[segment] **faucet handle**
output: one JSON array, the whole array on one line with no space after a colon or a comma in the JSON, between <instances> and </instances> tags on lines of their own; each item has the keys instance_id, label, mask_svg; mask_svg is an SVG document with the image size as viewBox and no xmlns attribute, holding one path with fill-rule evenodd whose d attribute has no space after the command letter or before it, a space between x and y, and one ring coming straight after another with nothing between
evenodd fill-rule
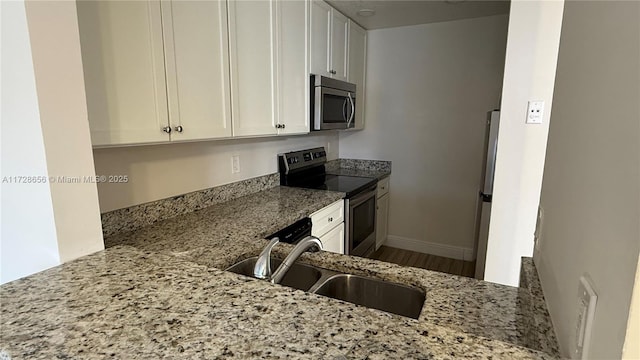
<instances>
[{"instance_id":1,"label":"faucet handle","mask_svg":"<svg viewBox=\"0 0 640 360\"><path fill-rule=\"evenodd\" d=\"M274 237L263 250L256 261L254 268L254 277L261 279L270 279L272 274L270 261L272 248L279 242L279 237Z\"/></svg>"}]
</instances>

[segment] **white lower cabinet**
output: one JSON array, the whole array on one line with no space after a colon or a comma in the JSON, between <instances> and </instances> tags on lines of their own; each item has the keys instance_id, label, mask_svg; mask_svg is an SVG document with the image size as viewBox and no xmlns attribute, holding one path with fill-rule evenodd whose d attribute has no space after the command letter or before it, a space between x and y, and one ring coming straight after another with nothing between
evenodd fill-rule
<instances>
[{"instance_id":1,"label":"white lower cabinet","mask_svg":"<svg viewBox=\"0 0 640 360\"><path fill-rule=\"evenodd\" d=\"M321 241L323 245L323 250L340 254L344 254L344 223L341 223L325 234L320 237Z\"/></svg>"},{"instance_id":2,"label":"white lower cabinet","mask_svg":"<svg viewBox=\"0 0 640 360\"><path fill-rule=\"evenodd\" d=\"M318 237L321 241L323 245L323 250L337 253L344 254L344 201L342 199L322 209L317 211L310 216L312 223L312 235Z\"/></svg>"}]
</instances>

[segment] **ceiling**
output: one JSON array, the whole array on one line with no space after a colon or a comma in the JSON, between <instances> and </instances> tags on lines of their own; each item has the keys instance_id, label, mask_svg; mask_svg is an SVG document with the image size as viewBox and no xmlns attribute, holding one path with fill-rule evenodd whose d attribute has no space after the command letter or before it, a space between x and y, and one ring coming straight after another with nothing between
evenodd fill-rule
<instances>
[{"instance_id":1,"label":"ceiling","mask_svg":"<svg viewBox=\"0 0 640 360\"><path fill-rule=\"evenodd\" d=\"M509 10L509 0L486 1L482 0L415 0L411 1L401 0L327 0L331 5L363 27L368 30L413 25L463 19L503 14L507 14ZM360 9L370 9L375 10L375 15L368 17L364 17L357 14Z\"/></svg>"}]
</instances>

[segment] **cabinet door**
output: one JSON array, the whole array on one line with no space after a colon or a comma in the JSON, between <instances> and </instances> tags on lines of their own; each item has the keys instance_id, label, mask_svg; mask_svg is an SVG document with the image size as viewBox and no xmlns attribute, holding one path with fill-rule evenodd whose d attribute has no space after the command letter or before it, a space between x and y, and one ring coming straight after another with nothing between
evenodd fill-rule
<instances>
[{"instance_id":1,"label":"cabinet door","mask_svg":"<svg viewBox=\"0 0 640 360\"><path fill-rule=\"evenodd\" d=\"M186 140L231 137L230 87L228 65L227 5L225 1L162 1L163 27L165 39L165 55L167 70L167 87L169 102L170 123L173 129L171 136L172 140Z\"/></svg>"},{"instance_id":2,"label":"cabinet door","mask_svg":"<svg viewBox=\"0 0 640 360\"><path fill-rule=\"evenodd\" d=\"M338 224L344 222L344 200L338 200L332 204L325 207L326 208L321 209L310 215L312 223L312 229L311 234L317 237L321 237L331 229L332 229Z\"/></svg>"},{"instance_id":3,"label":"cabinet door","mask_svg":"<svg viewBox=\"0 0 640 360\"><path fill-rule=\"evenodd\" d=\"M103 1L77 1L78 18L88 111L93 146L162 142L169 141L169 135L161 130L168 125L168 119L160 1Z\"/></svg>"},{"instance_id":4,"label":"cabinet door","mask_svg":"<svg viewBox=\"0 0 640 360\"><path fill-rule=\"evenodd\" d=\"M278 134L301 134L310 132L309 117L309 69L308 65L309 43L309 1L278 1L276 3L278 24L277 28L278 46L278 81L277 85L278 91L278 123L284 127L278 129Z\"/></svg>"},{"instance_id":5,"label":"cabinet door","mask_svg":"<svg viewBox=\"0 0 640 360\"><path fill-rule=\"evenodd\" d=\"M331 42L331 72L334 78L345 81L348 79L348 33L349 35L348 27L349 19L334 9L332 9Z\"/></svg>"},{"instance_id":6,"label":"cabinet door","mask_svg":"<svg viewBox=\"0 0 640 360\"><path fill-rule=\"evenodd\" d=\"M356 84L356 106L355 125L354 129L364 129L365 91L366 57L366 30L357 25L353 21L349 20L349 52L348 56L349 70L349 82Z\"/></svg>"},{"instance_id":7,"label":"cabinet door","mask_svg":"<svg viewBox=\"0 0 640 360\"><path fill-rule=\"evenodd\" d=\"M228 4L230 60L233 131L233 136L273 135L277 134L276 127L275 90L276 71L275 46L274 16L275 8L274 0L257 1L231 0Z\"/></svg>"},{"instance_id":8,"label":"cabinet door","mask_svg":"<svg viewBox=\"0 0 640 360\"><path fill-rule=\"evenodd\" d=\"M323 250L326 251L342 254L344 254L344 223L340 223L340 224L324 235L320 239L323 245Z\"/></svg>"},{"instance_id":9,"label":"cabinet door","mask_svg":"<svg viewBox=\"0 0 640 360\"><path fill-rule=\"evenodd\" d=\"M311 0L310 27L310 72L313 74L331 77L330 68L331 63L330 59L331 53L331 30L332 8L323 1Z\"/></svg>"},{"instance_id":10,"label":"cabinet door","mask_svg":"<svg viewBox=\"0 0 640 360\"><path fill-rule=\"evenodd\" d=\"M389 195L387 194L378 199L377 198L376 227L376 250L386 241L388 234L388 225L389 203Z\"/></svg>"}]
</instances>

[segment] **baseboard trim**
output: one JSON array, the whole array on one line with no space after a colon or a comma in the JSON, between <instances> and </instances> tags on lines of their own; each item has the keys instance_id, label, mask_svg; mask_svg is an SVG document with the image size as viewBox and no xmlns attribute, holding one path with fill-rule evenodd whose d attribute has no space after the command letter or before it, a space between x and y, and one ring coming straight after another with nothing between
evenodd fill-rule
<instances>
[{"instance_id":1,"label":"baseboard trim","mask_svg":"<svg viewBox=\"0 0 640 360\"><path fill-rule=\"evenodd\" d=\"M473 261L473 249L469 248L446 245L428 242L415 239L392 235L389 235L383 245L413 251L466 261Z\"/></svg>"}]
</instances>

